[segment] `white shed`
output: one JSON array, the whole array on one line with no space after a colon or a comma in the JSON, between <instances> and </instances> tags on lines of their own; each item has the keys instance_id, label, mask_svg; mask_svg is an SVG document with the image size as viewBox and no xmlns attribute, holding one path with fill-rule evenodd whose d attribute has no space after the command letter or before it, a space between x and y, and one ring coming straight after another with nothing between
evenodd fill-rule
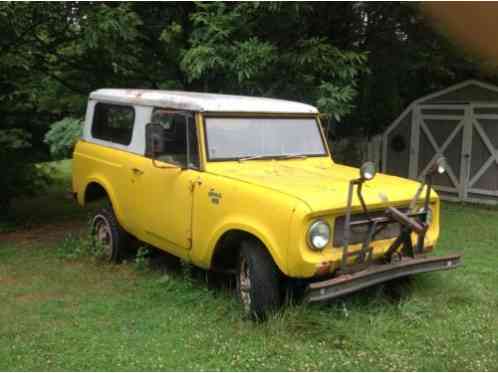
<instances>
[{"instance_id":1,"label":"white shed","mask_svg":"<svg viewBox=\"0 0 498 373\"><path fill-rule=\"evenodd\" d=\"M437 176L434 181L435 187L440 193L441 197L451 200L498 204L498 87L493 85L473 80L469 80L415 100L404 111L387 129L383 135L383 145L382 166L383 172L419 180L438 157L445 156L448 162L448 170L446 174Z\"/></svg>"}]
</instances>

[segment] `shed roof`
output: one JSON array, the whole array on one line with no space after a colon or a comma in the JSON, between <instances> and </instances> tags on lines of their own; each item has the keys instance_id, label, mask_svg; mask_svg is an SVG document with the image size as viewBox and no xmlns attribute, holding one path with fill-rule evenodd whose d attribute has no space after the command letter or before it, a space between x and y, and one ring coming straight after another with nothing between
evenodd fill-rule
<instances>
[{"instance_id":1,"label":"shed roof","mask_svg":"<svg viewBox=\"0 0 498 373\"><path fill-rule=\"evenodd\" d=\"M480 81L471 79L450 86L444 89L437 91L425 96L421 97L412 103L424 104L455 103L455 104L473 102L494 102L498 101L498 87L494 85Z\"/></svg>"},{"instance_id":2,"label":"shed roof","mask_svg":"<svg viewBox=\"0 0 498 373\"><path fill-rule=\"evenodd\" d=\"M498 86L476 80L470 79L457 84L452 85L446 88L421 97L415 100L388 126L384 132L386 137L410 112L416 105L447 104L465 104L471 102L498 102Z\"/></svg>"},{"instance_id":3,"label":"shed roof","mask_svg":"<svg viewBox=\"0 0 498 373\"><path fill-rule=\"evenodd\" d=\"M117 89L100 89L90 94L90 98L96 100L109 101L113 102L138 104L183 110L206 112L250 112L273 113L318 113L317 109L310 105L298 102L276 99L257 97L208 93L177 91L155 90Z\"/></svg>"}]
</instances>

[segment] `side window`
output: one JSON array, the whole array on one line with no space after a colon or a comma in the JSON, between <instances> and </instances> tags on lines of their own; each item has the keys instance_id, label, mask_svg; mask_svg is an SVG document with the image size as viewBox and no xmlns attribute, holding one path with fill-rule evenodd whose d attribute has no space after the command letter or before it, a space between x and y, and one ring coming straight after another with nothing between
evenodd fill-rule
<instances>
[{"instance_id":1,"label":"side window","mask_svg":"<svg viewBox=\"0 0 498 373\"><path fill-rule=\"evenodd\" d=\"M107 104L101 103L97 103L95 107L92 128L92 135L94 138L108 141L123 145L128 145L131 143L132 137L135 113L133 107Z\"/></svg>"},{"instance_id":2,"label":"side window","mask_svg":"<svg viewBox=\"0 0 498 373\"><path fill-rule=\"evenodd\" d=\"M160 109L155 109L152 115L152 123L160 124L163 129L162 137L163 144L162 148L163 152L157 156L157 159L169 163L196 168L199 168L199 160L197 134L194 116L182 114Z\"/></svg>"}]
</instances>

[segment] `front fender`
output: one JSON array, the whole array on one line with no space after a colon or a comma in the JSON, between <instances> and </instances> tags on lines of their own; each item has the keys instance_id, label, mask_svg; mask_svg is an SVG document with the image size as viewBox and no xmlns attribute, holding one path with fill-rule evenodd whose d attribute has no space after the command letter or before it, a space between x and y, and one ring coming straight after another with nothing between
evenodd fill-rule
<instances>
[{"instance_id":1,"label":"front fender","mask_svg":"<svg viewBox=\"0 0 498 373\"><path fill-rule=\"evenodd\" d=\"M210 266L217 244L223 235L228 232L234 230L242 231L250 234L258 239L266 247L280 271L285 274L288 274L287 249L288 235L279 238L274 235L270 228L266 228L262 223L255 222L254 220L247 217L233 217L233 218L219 225L215 230L208 244L206 257Z\"/></svg>"}]
</instances>

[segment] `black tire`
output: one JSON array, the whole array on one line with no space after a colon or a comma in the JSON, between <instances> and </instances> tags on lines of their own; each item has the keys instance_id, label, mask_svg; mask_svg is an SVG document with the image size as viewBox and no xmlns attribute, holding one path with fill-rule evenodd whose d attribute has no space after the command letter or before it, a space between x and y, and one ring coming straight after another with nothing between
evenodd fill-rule
<instances>
[{"instance_id":1,"label":"black tire","mask_svg":"<svg viewBox=\"0 0 498 373\"><path fill-rule=\"evenodd\" d=\"M238 259L237 268L236 286L239 299L244 307L245 313L254 320L263 320L272 312L278 309L281 304L280 279L280 273L272 258L265 248L257 242L251 241L244 241L241 245ZM247 281L248 277L249 283Z\"/></svg>"},{"instance_id":2,"label":"black tire","mask_svg":"<svg viewBox=\"0 0 498 373\"><path fill-rule=\"evenodd\" d=\"M123 258L127 252L130 242L131 237L120 225L111 207L101 209L97 212L92 220L91 230L93 239L95 240L95 249L99 244L102 252L99 252L102 259L109 262L119 263Z\"/></svg>"}]
</instances>

